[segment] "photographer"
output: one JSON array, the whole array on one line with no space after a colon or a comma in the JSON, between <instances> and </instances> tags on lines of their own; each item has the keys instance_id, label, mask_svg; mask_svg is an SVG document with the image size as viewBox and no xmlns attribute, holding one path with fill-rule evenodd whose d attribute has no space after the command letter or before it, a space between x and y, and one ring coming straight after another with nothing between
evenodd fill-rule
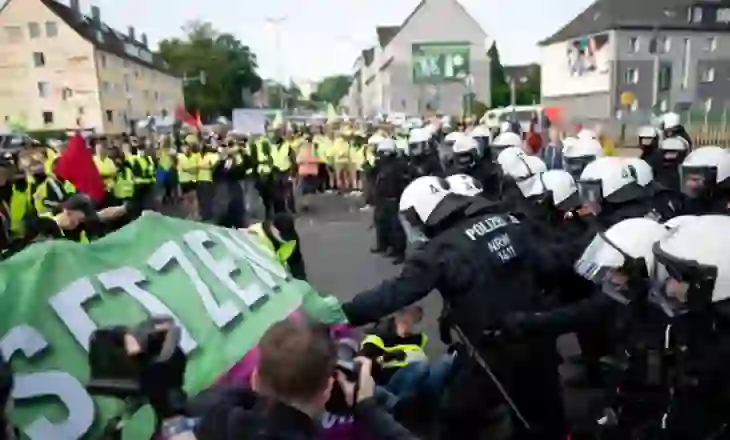
<instances>
[{"instance_id":1,"label":"photographer","mask_svg":"<svg viewBox=\"0 0 730 440\"><path fill-rule=\"evenodd\" d=\"M272 326L263 336L258 345L259 361L251 380L252 390L240 388L203 392L187 406L182 389L186 360L179 347L165 362L154 362L143 369L140 380L141 391L148 397L158 419L162 421L161 431L163 438L170 440L267 439L319 439L320 424L319 418L325 411L325 406L340 398L351 410L360 427L365 428L372 439L409 440L416 438L375 403L373 396L375 385L371 375L372 364L368 359L358 358L359 376L355 381L338 368L337 347L323 326L306 321L284 320ZM127 343L127 353L140 353L139 349L131 349Z\"/></svg>"}]
</instances>

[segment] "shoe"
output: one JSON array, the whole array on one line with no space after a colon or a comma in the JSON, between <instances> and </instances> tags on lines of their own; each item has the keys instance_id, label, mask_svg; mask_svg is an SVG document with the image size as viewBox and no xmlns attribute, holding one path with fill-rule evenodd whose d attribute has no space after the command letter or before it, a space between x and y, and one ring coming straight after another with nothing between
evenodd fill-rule
<instances>
[{"instance_id":1,"label":"shoe","mask_svg":"<svg viewBox=\"0 0 730 440\"><path fill-rule=\"evenodd\" d=\"M376 254L382 254L387 252L389 250L386 248L381 248L375 247L370 249L370 252Z\"/></svg>"}]
</instances>

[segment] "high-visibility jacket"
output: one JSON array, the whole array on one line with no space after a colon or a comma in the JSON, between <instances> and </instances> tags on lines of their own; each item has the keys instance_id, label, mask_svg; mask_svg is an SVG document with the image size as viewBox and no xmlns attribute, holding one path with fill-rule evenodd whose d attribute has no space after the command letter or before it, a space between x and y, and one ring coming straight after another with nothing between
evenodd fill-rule
<instances>
[{"instance_id":1,"label":"high-visibility jacket","mask_svg":"<svg viewBox=\"0 0 730 440\"><path fill-rule=\"evenodd\" d=\"M197 180L200 182L213 182L213 169L220 159L220 157L217 153L209 152L201 155L197 176Z\"/></svg>"},{"instance_id":2,"label":"high-visibility jacket","mask_svg":"<svg viewBox=\"0 0 730 440\"><path fill-rule=\"evenodd\" d=\"M292 163L290 156L292 149L292 143L288 142L283 142L279 148L272 148L273 163L275 167L279 170L283 172L287 172L291 169Z\"/></svg>"},{"instance_id":3,"label":"high-visibility jacket","mask_svg":"<svg viewBox=\"0 0 730 440\"><path fill-rule=\"evenodd\" d=\"M60 208L60 204L71 194L75 193L76 189L71 182L67 181L62 182L51 176L47 176L43 181L38 184L32 196L32 204L38 216L46 214L55 214Z\"/></svg>"},{"instance_id":4,"label":"high-visibility jacket","mask_svg":"<svg viewBox=\"0 0 730 440\"><path fill-rule=\"evenodd\" d=\"M58 226L58 228L62 236L66 238L71 238L66 233L63 228L58 225L58 215L53 215L46 213L38 217L47 218L54 221ZM79 243L85 244L89 243L88 237L85 231L82 229L80 232L79 236L74 238L73 240Z\"/></svg>"},{"instance_id":5,"label":"high-visibility jacket","mask_svg":"<svg viewBox=\"0 0 730 440\"><path fill-rule=\"evenodd\" d=\"M397 352L401 352L405 353L406 357L404 360L392 360L384 362L383 368L398 368L406 366L412 362L418 362L426 360L425 349L428 339L427 334L423 333L421 335L421 344L401 344L389 346L386 346L380 336L374 335L368 335L363 339L361 346L368 344L372 344L387 353Z\"/></svg>"},{"instance_id":6,"label":"high-visibility jacket","mask_svg":"<svg viewBox=\"0 0 730 440\"><path fill-rule=\"evenodd\" d=\"M277 261L285 267L289 267L287 262L293 254L296 247L296 241L292 240L282 243L277 250L275 245L264 229L262 223L257 223L246 228L247 232L256 237L259 242L276 256Z\"/></svg>"},{"instance_id":7,"label":"high-visibility jacket","mask_svg":"<svg viewBox=\"0 0 730 440\"><path fill-rule=\"evenodd\" d=\"M113 193L116 198L120 200L125 200L130 199L134 196L135 182L133 172L131 166L125 166L120 168L116 174L116 178L113 187Z\"/></svg>"},{"instance_id":8,"label":"high-visibility jacket","mask_svg":"<svg viewBox=\"0 0 730 440\"><path fill-rule=\"evenodd\" d=\"M180 183L186 183L195 182L197 178L197 169L199 165L199 156L193 153L183 154L182 153L177 155L178 163L178 177Z\"/></svg>"},{"instance_id":9,"label":"high-visibility jacket","mask_svg":"<svg viewBox=\"0 0 730 440\"><path fill-rule=\"evenodd\" d=\"M256 160L257 166L257 171L260 175L269 174L272 172L273 158L271 155L275 150L275 146L274 148L269 141L270 148L270 152L267 154L264 150L263 144L265 140L260 138L256 143L255 147L256 157L253 159Z\"/></svg>"},{"instance_id":10,"label":"high-visibility jacket","mask_svg":"<svg viewBox=\"0 0 730 440\"><path fill-rule=\"evenodd\" d=\"M23 221L31 207L30 204L30 186L29 182L24 190L18 189L18 185L13 184L12 188L12 192L8 209L10 218L10 230L12 235L18 237L23 237L25 228Z\"/></svg>"},{"instance_id":11,"label":"high-visibility jacket","mask_svg":"<svg viewBox=\"0 0 730 440\"><path fill-rule=\"evenodd\" d=\"M95 165L99 173L101 178L103 179L106 191L112 191L115 183L115 177L117 172L117 168L114 162L111 158L107 157L103 158L95 155L94 158Z\"/></svg>"}]
</instances>

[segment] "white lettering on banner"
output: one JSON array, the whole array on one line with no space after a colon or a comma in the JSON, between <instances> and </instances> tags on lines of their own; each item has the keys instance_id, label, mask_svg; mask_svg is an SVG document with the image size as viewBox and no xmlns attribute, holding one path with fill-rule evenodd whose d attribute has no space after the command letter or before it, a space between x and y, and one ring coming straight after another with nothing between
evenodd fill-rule
<instances>
[{"instance_id":1,"label":"white lettering on banner","mask_svg":"<svg viewBox=\"0 0 730 440\"><path fill-rule=\"evenodd\" d=\"M175 260L190 279L200 298L207 313L218 328L223 328L241 314L241 310L237 306L232 300L228 300L219 304L209 288L203 281L192 262L186 257L181 247L173 241L169 241L164 244L148 259L147 263L150 267L159 272L166 268L167 266ZM205 265L215 272L211 267L216 265L215 261L214 263Z\"/></svg>"},{"instance_id":2,"label":"white lettering on banner","mask_svg":"<svg viewBox=\"0 0 730 440\"><path fill-rule=\"evenodd\" d=\"M83 277L71 283L49 299L49 303L56 313L59 318L63 321L70 332L79 344L88 352L89 348L89 340L90 336L97 327L90 317L85 311L83 307L86 302L96 296L97 292L88 277Z\"/></svg>"},{"instance_id":3,"label":"white lettering on banner","mask_svg":"<svg viewBox=\"0 0 730 440\"><path fill-rule=\"evenodd\" d=\"M197 230L185 234L184 239L187 244L203 263L219 280L224 285L240 298L249 308L266 296L262 289L254 288L250 288L256 284L250 284L243 289L231 278L231 274L239 269L230 254L217 262L206 247L205 243L214 243L206 232L202 230Z\"/></svg>"},{"instance_id":4,"label":"white lettering on banner","mask_svg":"<svg viewBox=\"0 0 730 440\"><path fill-rule=\"evenodd\" d=\"M141 288L138 284L142 282L146 279L143 273L136 269L129 267L122 267L122 268L111 270L98 275L98 278L107 290L113 293L116 289L120 289L135 299L149 312L151 316L169 316L173 318L181 330L181 339L180 346L186 354L193 351L198 345L185 326L175 314L163 303L154 295Z\"/></svg>"},{"instance_id":5,"label":"white lettering on banner","mask_svg":"<svg viewBox=\"0 0 730 440\"><path fill-rule=\"evenodd\" d=\"M507 222L503 218L494 216L484 219L474 224L463 232L473 241L476 241L478 237L481 237L507 225Z\"/></svg>"},{"instance_id":6,"label":"white lettering on banner","mask_svg":"<svg viewBox=\"0 0 730 440\"><path fill-rule=\"evenodd\" d=\"M280 288L280 283L288 280L289 276L285 269L277 262L273 259L273 254L262 246L249 243L241 237L239 232L232 230L228 230L229 237L218 231L214 230L210 232L215 236L238 258L246 262L257 277L267 286L272 290L276 290ZM262 252L268 256L261 256Z\"/></svg>"},{"instance_id":7,"label":"white lettering on banner","mask_svg":"<svg viewBox=\"0 0 730 440\"><path fill-rule=\"evenodd\" d=\"M66 408L68 416L65 420L56 424L52 423L46 418L41 416L22 429L25 435L32 440L76 439L82 437L90 428L94 420L94 405L92 399L78 380L66 372L58 371L47 371L28 374L15 374L15 382L12 395L13 399L22 400L43 396L56 396ZM49 344L35 328L24 325L13 327L0 342L0 348L9 362L17 351L21 351L24 355L29 360L43 351Z\"/></svg>"},{"instance_id":8,"label":"white lettering on banner","mask_svg":"<svg viewBox=\"0 0 730 440\"><path fill-rule=\"evenodd\" d=\"M508 234L501 234L489 241L488 246L489 251L498 257L503 264L516 256L516 252L512 246L510 238Z\"/></svg>"},{"instance_id":9,"label":"white lettering on banner","mask_svg":"<svg viewBox=\"0 0 730 440\"><path fill-rule=\"evenodd\" d=\"M321 424L324 429L329 429L336 425L350 424L354 423L354 416L338 416L328 412L326 412L321 418Z\"/></svg>"}]
</instances>

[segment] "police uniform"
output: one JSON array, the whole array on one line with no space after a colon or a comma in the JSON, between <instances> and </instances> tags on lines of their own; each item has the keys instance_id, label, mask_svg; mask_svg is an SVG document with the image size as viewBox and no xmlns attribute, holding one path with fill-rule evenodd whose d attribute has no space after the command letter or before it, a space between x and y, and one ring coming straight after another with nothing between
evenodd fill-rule
<instances>
[{"instance_id":1,"label":"police uniform","mask_svg":"<svg viewBox=\"0 0 730 440\"><path fill-rule=\"evenodd\" d=\"M535 237L529 237L514 217L490 212L494 205L487 202L465 197L451 198L452 208L449 215L431 226L433 238L426 242L420 252L406 260L400 275L371 290L356 295L352 301L343 305L343 310L351 324L357 326L376 321L425 297L433 290L439 291L451 313L450 320L490 363L510 392L512 398L530 423L544 439L564 439L566 431L558 373L558 361L554 338L525 341L515 351L489 344L484 340L484 331L501 327L506 316L515 312L542 309L540 278L572 265L575 258L559 249L539 244ZM444 415L450 438L475 438L487 410L499 406L503 401L490 379L472 360L467 363L456 378Z\"/></svg>"}]
</instances>

